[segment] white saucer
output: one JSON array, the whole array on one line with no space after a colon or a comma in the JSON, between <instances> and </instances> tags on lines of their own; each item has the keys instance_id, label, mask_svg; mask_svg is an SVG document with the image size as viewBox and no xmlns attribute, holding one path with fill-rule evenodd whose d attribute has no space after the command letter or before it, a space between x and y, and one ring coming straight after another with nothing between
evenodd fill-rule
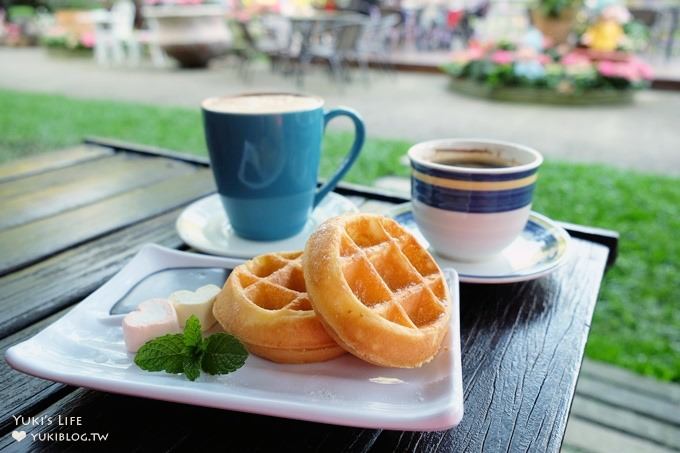
<instances>
[{"instance_id":1,"label":"white saucer","mask_svg":"<svg viewBox=\"0 0 680 453\"><path fill-rule=\"evenodd\" d=\"M496 284L531 280L550 273L566 261L570 237L564 229L548 218L535 212L531 212L528 222L520 236L497 256L492 260L474 263L457 261L439 256L434 251L430 250L441 267L450 267L458 271L460 282ZM424 245L429 247L428 243L420 232L413 216L410 202L393 208L387 214L411 231Z\"/></svg>"},{"instance_id":2,"label":"white saucer","mask_svg":"<svg viewBox=\"0 0 680 453\"><path fill-rule=\"evenodd\" d=\"M313 211L307 223L301 232L294 236L286 239L275 241L252 241L237 236L234 232L225 213L218 194L214 194L194 202L181 213L175 224L179 235L185 243L198 250L217 255L248 259L261 254L277 251L293 251L303 249L309 235L326 219L349 212L358 212L357 207L348 199L331 191Z\"/></svg>"}]
</instances>

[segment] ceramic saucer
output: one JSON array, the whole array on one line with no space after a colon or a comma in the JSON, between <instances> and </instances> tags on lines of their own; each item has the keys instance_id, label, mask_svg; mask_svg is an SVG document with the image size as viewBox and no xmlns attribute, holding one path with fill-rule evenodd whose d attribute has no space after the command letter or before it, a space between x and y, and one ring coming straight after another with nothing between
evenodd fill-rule
<instances>
[{"instance_id":1,"label":"ceramic saucer","mask_svg":"<svg viewBox=\"0 0 680 453\"><path fill-rule=\"evenodd\" d=\"M550 273L566 261L570 236L564 229L548 218L532 211L528 222L520 236L496 257L488 261L478 262L464 262L442 257L430 250L441 267L452 267L457 271L461 282L476 283L490 283L495 284L516 282L534 279ZM430 246L418 229L412 212L410 202L389 210L388 215L407 228L425 245Z\"/></svg>"},{"instance_id":2,"label":"ceramic saucer","mask_svg":"<svg viewBox=\"0 0 680 453\"><path fill-rule=\"evenodd\" d=\"M348 199L338 194L330 192L313 211L307 223L301 232L293 237L276 241L251 241L238 236L234 233L217 193L194 202L181 213L176 223L176 228L179 235L185 243L198 250L212 254L240 258L248 259L261 254L277 251L291 251L303 249L307 239L317 226L327 219L345 213L358 211L355 205Z\"/></svg>"}]
</instances>

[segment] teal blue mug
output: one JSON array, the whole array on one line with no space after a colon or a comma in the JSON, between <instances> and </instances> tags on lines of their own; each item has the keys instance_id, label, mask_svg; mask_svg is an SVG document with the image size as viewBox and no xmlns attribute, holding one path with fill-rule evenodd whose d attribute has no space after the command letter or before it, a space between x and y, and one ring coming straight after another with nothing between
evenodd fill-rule
<instances>
[{"instance_id":1,"label":"teal blue mug","mask_svg":"<svg viewBox=\"0 0 680 453\"><path fill-rule=\"evenodd\" d=\"M358 156L364 142L365 134L364 124L358 113L346 107L323 111L323 99L312 96L282 93L257 93L206 99L202 104L204 130L212 168L219 195L234 232L243 238L262 241L278 240L293 236L302 230L312 210L331 191L350 168ZM317 188L318 173L323 135L328 121L340 116L346 116L353 122L355 130L354 142L340 167L321 187Z\"/></svg>"}]
</instances>

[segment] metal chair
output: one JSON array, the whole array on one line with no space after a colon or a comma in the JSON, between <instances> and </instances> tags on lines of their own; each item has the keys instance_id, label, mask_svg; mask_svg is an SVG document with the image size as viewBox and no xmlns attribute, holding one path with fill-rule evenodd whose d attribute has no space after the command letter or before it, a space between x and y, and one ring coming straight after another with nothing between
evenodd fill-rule
<instances>
[{"instance_id":1,"label":"metal chair","mask_svg":"<svg viewBox=\"0 0 680 453\"><path fill-rule=\"evenodd\" d=\"M328 30L331 37L328 44L322 44L312 45L307 53L301 56L300 61L300 68L298 72L298 83L302 85L302 77L304 72L308 69L310 62L314 59L325 60L328 64L332 75L336 83L339 84L349 79L347 71L348 63L355 58L358 53L359 43L366 25L366 21L363 17L359 18L346 19L332 27Z\"/></svg>"},{"instance_id":2,"label":"metal chair","mask_svg":"<svg viewBox=\"0 0 680 453\"><path fill-rule=\"evenodd\" d=\"M400 14L390 14L372 20L367 26L362 38L359 43L356 58L365 75L367 73L368 61L369 59L378 67L384 70L392 70L393 66L391 56L398 27L402 22Z\"/></svg>"}]
</instances>

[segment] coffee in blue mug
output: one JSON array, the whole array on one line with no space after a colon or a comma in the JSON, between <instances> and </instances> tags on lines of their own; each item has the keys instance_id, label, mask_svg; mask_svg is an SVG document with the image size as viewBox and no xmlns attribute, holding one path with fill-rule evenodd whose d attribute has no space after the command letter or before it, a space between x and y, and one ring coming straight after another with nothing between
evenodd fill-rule
<instances>
[{"instance_id":1,"label":"coffee in blue mug","mask_svg":"<svg viewBox=\"0 0 680 453\"><path fill-rule=\"evenodd\" d=\"M364 124L357 113L348 108L338 108L325 111L323 99L313 96L283 93L257 93L210 98L202 103L205 136L218 192L234 232L242 238L265 241L278 240L293 236L302 230L315 206L330 192L349 169L358 156L364 141ZM339 116L348 116L355 128L354 142L339 169L321 187L317 188L318 173L323 135L328 121Z\"/></svg>"}]
</instances>

